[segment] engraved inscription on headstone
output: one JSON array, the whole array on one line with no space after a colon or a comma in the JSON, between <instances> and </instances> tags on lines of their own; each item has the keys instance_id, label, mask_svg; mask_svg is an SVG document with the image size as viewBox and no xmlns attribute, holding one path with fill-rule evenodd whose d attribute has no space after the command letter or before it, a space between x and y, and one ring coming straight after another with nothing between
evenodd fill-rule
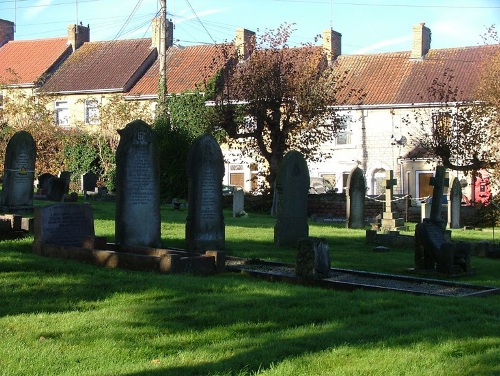
<instances>
[{"instance_id":1,"label":"engraved inscription on headstone","mask_svg":"<svg viewBox=\"0 0 500 376\"><path fill-rule=\"evenodd\" d=\"M364 228L364 212L366 188L366 184L363 170L357 166L350 172L348 179L346 197L347 195L346 216L346 224L348 228L359 229Z\"/></svg>"},{"instance_id":2,"label":"engraved inscription on headstone","mask_svg":"<svg viewBox=\"0 0 500 376\"><path fill-rule=\"evenodd\" d=\"M24 211L33 209L34 180L34 174L36 155L36 146L31 134L25 131L19 131L14 134L7 145L5 157L1 204L2 210L9 212Z\"/></svg>"},{"instance_id":3,"label":"engraved inscription on headstone","mask_svg":"<svg viewBox=\"0 0 500 376\"><path fill-rule=\"evenodd\" d=\"M193 143L190 149L187 162L188 186L188 215L186 223L186 245L189 250L200 252L208 250L223 250L225 246L225 227L222 209L222 181L224 174L224 164L222 152L216 140L208 133L197 138Z\"/></svg>"},{"instance_id":4,"label":"engraved inscription on headstone","mask_svg":"<svg viewBox=\"0 0 500 376\"><path fill-rule=\"evenodd\" d=\"M120 139L116 154L116 213L115 228L116 244L124 246L134 246L159 247L161 238L160 233L161 222L160 217L159 161L158 152L154 135L149 125L142 121L137 120L130 123L123 129L119 131Z\"/></svg>"},{"instance_id":5,"label":"engraved inscription on headstone","mask_svg":"<svg viewBox=\"0 0 500 376\"><path fill-rule=\"evenodd\" d=\"M92 206L88 204L59 203L35 208L34 227L34 249L40 244L50 244L80 247L84 238L88 236L95 236Z\"/></svg>"},{"instance_id":6,"label":"engraved inscription on headstone","mask_svg":"<svg viewBox=\"0 0 500 376\"><path fill-rule=\"evenodd\" d=\"M307 221L307 205L310 180L307 164L302 154L297 151L291 151L286 154L279 167L276 182L276 189L278 193L278 217L274 229L274 241L276 245L296 245L298 239L307 237L309 233L309 229Z\"/></svg>"}]
</instances>

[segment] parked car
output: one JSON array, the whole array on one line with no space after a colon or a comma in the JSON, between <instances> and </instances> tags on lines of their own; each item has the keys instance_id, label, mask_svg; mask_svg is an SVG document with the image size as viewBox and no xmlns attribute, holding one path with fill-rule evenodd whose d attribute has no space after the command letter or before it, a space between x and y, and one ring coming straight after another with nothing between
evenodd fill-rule
<instances>
[{"instance_id":1,"label":"parked car","mask_svg":"<svg viewBox=\"0 0 500 376\"><path fill-rule=\"evenodd\" d=\"M310 185L309 194L321 194L333 192L335 191L333 186L327 179L320 177L311 177L310 180Z\"/></svg>"},{"instance_id":2,"label":"parked car","mask_svg":"<svg viewBox=\"0 0 500 376\"><path fill-rule=\"evenodd\" d=\"M224 196L230 196L234 194L234 191L240 190L244 189L240 186L234 185L223 185L222 188L222 192Z\"/></svg>"}]
</instances>

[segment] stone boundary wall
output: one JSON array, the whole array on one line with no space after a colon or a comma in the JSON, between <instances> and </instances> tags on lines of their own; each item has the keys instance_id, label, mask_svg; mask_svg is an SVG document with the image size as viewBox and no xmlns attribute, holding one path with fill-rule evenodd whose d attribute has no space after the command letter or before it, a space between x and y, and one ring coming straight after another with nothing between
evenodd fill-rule
<instances>
[{"instance_id":1,"label":"stone boundary wall","mask_svg":"<svg viewBox=\"0 0 500 376\"><path fill-rule=\"evenodd\" d=\"M308 217L315 215L319 217L346 219L346 198L344 193L334 193L329 194L309 195L308 200ZM269 213L272 203L272 196L249 195L245 194L245 210L265 213ZM406 211L406 200L395 200L394 210L406 221L416 223L420 223L421 213L421 206L410 206ZM367 222L371 222L376 216L383 213L384 205L380 196L373 196L369 198L365 198L365 217ZM461 226L474 225L472 222L475 212L475 208L471 207L461 207ZM223 202L226 209L232 208L232 196L225 196ZM443 221L447 221L447 209L444 205L442 212L442 217ZM399 196L395 195L396 199Z\"/></svg>"}]
</instances>

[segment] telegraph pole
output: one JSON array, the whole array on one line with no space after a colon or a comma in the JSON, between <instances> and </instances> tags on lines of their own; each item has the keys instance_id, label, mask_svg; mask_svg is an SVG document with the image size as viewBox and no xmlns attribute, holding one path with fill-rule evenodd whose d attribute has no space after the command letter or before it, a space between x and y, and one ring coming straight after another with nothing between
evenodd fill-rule
<instances>
[{"instance_id":1,"label":"telegraph pole","mask_svg":"<svg viewBox=\"0 0 500 376\"><path fill-rule=\"evenodd\" d=\"M158 94L159 115L162 116L166 115L167 108L166 107L167 91L166 62L166 32L167 22L166 18L167 14L166 9L166 0L160 0L160 43L158 47L159 59L159 96Z\"/></svg>"}]
</instances>

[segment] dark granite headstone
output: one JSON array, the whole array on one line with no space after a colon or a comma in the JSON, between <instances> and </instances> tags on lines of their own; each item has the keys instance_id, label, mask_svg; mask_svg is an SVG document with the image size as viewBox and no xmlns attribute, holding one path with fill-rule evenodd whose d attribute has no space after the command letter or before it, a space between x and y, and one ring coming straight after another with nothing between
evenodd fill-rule
<instances>
[{"instance_id":1,"label":"dark granite headstone","mask_svg":"<svg viewBox=\"0 0 500 376\"><path fill-rule=\"evenodd\" d=\"M78 247L82 246L82 242L86 237L95 235L93 213L91 205L87 204L61 203L35 208L34 227L34 238L33 249L36 253L40 248L42 244L49 244Z\"/></svg>"},{"instance_id":2,"label":"dark granite headstone","mask_svg":"<svg viewBox=\"0 0 500 376\"><path fill-rule=\"evenodd\" d=\"M48 180L47 184L47 188L46 192L47 200L57 202L63 201L64 196L67 184L65 180L58 177L53 176Z\"/></svg>"},{"instance_id":3,"label":"dark granite headstone","mask_svg":"<svg viewBox=\"0 0 500 376\"><path fill-rule=\"evenodd\" d=\"M330 260L329 247L325 238L308 237L298 240L298 250L297 252L295 269L297 277L315 278L319 279L324 278L328 278L330 275Z\"/></svg>"},{"instance_id":4,"label":"dark granite headstone","mask_svg":"<svg viewBox=\"0 0 500 376\"><path fill-rule=\"evenodd\" d=\"M34 174L36 155L36 146L31 134L25 131L20 131L15 133L9 142L6 149L3 178L2 193L0 205L0 209L6 212L29 211L33 211L34 179Z\"/></svg>"},{"instance_id":5,"label":"dark granite headstone","mask_svg":"<svg viewBox=\"0 0 500 376\"><path fill-rule=\"evenodd\" d=\"M81 191L83 191L83 193L90 192L94 192L96 188L97 184L97 175L90 171L88 172L87 172L81 176Z\"/></svg>"},{"instance_id":6,"label":"dark granite headstone","mask_svg":"<svg viewBox=\"0 0 500 376\"><path fill-rule=\"evenodd\" d=\"M188 185L188 213L185 232L187 250L201 252L208 250L223 250L225 246L225 226L222 208L223 208L222 180L224 175L224 161L220 147L213 136L206 134L197 138L193 143L189 151L187 163Z\"/></svg>"},{"instance_id":7,"label":"dark granite headstone","mask_svg":"<svg viewBox=\"0 0 500 376\"><path fill-rule=\"evenodd\" d=\"M116 210L115 231L116 243L120 246L134 246L159 247L161 238L159 167L159 157L154 135L149 125L142 121L137 120L130 123L123 129L118 131L120 135L120 141L116 153Z\"/></svg>"},{"instance_id":8,"label":"dark granite headstone","mask_svg":"<svg viewBox=\"0 0 500 376\"><path fill-rule=\"evenodd\" d=\"M302 154L297 151L291 151L286 154L279 167L276 179L276 189L278 193L278 217L274 229L274 241L276 245L292 245L296 246L298 239L307 237L309 232L307 220L307 206L310 181L309 173L307 164Z\"/></svg>"},{"instance_id":9,"label":"dark granite headstone","mask_svg":"<svg viewBox=\"0 0 500 376\"><path fill-rule=\"evenodd\" d=\"M69 193L69 189L71 178L71 172L65 171L63 171L59 173L59 178L63 180L65 183L64 194L68 194Z\"/></svg>"},{"instance_id":10,"label":"dark granite headstone","mask_svg":"<svg viewBox=\"0 0 500 376\"><path fill-rule=\"evenodd\" d=\"M38 188L43 191L43 194L46 194L48 190L49 184L49 180L55 176L49 173L44 173L38 176Z\"/></svg>"},{"instance_id":11,"label":"dark granite headstone","mask_svg":"<svg viewBox=\"0 0 500 376\"><path fill-rule=\"evenodd\" d=\"M363 170L357 167L350 172L347 183L347 190L346 195L347 199L346 212L346 225L348 228L359 229L365 227L364 218L364 210L366 190L366 184Z\"/></svg>"},{"instance_id":12,"label":"dark granite headstone","mask_svg":"<svg viewBox=\"0 0 500 376\"><path fill-rule=\"evenodd\" d=\"M430 218L424 218L422 223L417 224L415 228L415 256L414 261L415 269L429 269L448 274L468 274L472 272L470 264L470 259L471 247L458 243L453 243L446 235L445 226L441 218L441 199L443 195L444 186L448 186L448 179L445 178L446 168L443 166L437 166L435 177L431 179L431 185L433 185L433 195Z\"/></svg>"}]
</instances>

